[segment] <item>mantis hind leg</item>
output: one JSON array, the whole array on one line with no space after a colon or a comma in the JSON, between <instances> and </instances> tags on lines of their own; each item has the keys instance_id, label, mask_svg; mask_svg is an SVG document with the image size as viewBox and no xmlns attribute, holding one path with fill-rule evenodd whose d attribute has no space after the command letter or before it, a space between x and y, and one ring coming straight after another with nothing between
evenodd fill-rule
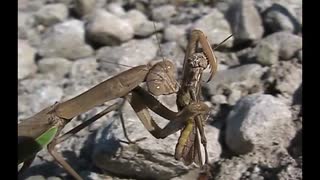
<instances>
[{"instance_id":1,"label":"mantis hind leg","mask_svg":"<svg viewBox=\"0 0 320 180\"><path fill-rule=\"evenodd\" d=\"M50 154L55 160L56 161L71 175L77 180L83 180L79 174L66 162L60 153L55 150L55 146L57 143L55 140L51 142L48 146L48 151Z\"/></svg>"},{"instance_id":2,"label":"mantis hind leg","mask_svg":"<svg viewBox=\"0 0 320 180\"><path fill-rule=\"evenodd\" d=\"M123 114L122 109L124 105L125 101L123 101L121 105L120 111L121 110L120 114L120 118L122 127L124 134L125 138L127 139L128 143L133 144L139 141L146 139L146 137L143 137L135 140L131 140L128 135L125 125Z\"/></svg>"},{"instance_id":3,"label":"mantis hind leg","mask_svg":"<svg viewBox=\"0 0 320 180\"><path fill-rule=\"evenodd\" d=\"M72 129L63 135L59 137L56 138L56 144L58 144L64 141L81 130L88 126L100 118L108 113L117 109L122 105L118 103L114 103L116 104L113 104L89 119Z\"/></svg>"},{"instance_id":4,"label":"mantis hind leg","mask_svg":"<svg viewBox=\"0 0 320 180\"><path fill-rule=\"evenodd\" d=\"M73 135L81 130L94 122L106 114L110 112L119 108L120 106L119 102L114 104L108 107L104 110L94 116L81 124L72 129L63 135L53 140L48 146L48 151L55 160L71 175L76 179L78 180L82 180L82 179L78 173L65 161L61 154L56 151L55 149L55 145L60 143L71 137Z\"/></svg>"}]
</instances>

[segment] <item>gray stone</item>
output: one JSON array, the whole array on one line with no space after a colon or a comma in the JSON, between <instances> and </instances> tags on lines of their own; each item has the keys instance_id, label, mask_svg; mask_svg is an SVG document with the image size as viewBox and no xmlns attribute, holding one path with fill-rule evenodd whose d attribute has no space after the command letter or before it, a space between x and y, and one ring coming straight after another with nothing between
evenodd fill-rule
<instances>
[{"instance_id":1,"label":"gray stone","mask_svg":"<svg viewBox=\"0 0 320 180\"><path fill-rule=\"evenodd\" d=\"M216 57L218 62L219 62L219 67L222 64L229 66L236 66L240 65L239 59L238 58L236 54L235 53L231 53L225 52L214 51L214 53Z\"/></svg>"},{"instance_id":2,"label":"gray stone","mask_svg":"<svg viewBox=\"0 0 320 180\"><path fill-rule=\"evenodd\" d=\"M276 89L282 93L285 94L289 94L291 97L294 93L299 87L302 82L302 69L301 65L297 65L293 64L290 62L282 62L277 66L272 68L271 71L272 76L275 78Z\"/></svg>"},{"instance_id":3,"label":"gray stone","mask_svg":"<svg viewBox=\"0 0 320 180\"><path fill-rule=\"evenodd\" d=\"M60 79L64 78L65 75L70 72L71 65L72 63L66 59L62 58L45 58L40 60L39 59L38 65L40 73L52 75L52 76L57 78Z\"/></svg>"},{"instance_id":4,"label":"gray stone","mask_svg":"<svg viewBox=\"0 0 320 180\"><path fill-rule=\"evenodd\" d=\"M18 80L23 79L27 77L36 73L37 69L37 67L35 63L35 56L36 50L29 45L27 41L22 40L18 40Z\"/></svg>"},{"instance_id":5,"label":"gray stone","mask_svg":"<svg viewBox=\"0 0 320 180\"><path fill-rule=\"evenodd\" d=\"M278 45L269 43L268 41L262 41L257 45L256 50L256 60L259 64L264 65L265 65L269 66L274 64L278 62L279 56L279 49Z\"/></svg>"},{"instance_id":6,"label":"gray stone","mask_svg":"<svg viewBox=\"0 0 320 180\"><path fill-rule=\"evenodd\" d=\"M97 52L97 57L100 67L108 72L118 72L129 68L124 66L114 65L117 64L121 64L133 67L139 65L146 64L153 59L154 59L158 50L158 46L156 42L154 35L153 37L147 39L139 40L132 40L119 46L113 47L106 47L100 48Z\"/></svg>"},{"instance_id":7,"label":"gray stone","mask_svg":"<svg viewBox=\"0 0 320 180\"><path fill-rule=\"evenodd\" d=\"M135 175L139 178L145 178L149 179L155 177L158 179L169 179L183 173L187 172L188 169L192 169L194 166L192 165L188 167L183 165L183 163L174 159L174 145L171 143L176 143L180 133L178 132L171 135L163 139L156 139L150 136L150 134L139 121L128 103L126 103L123 109L126 129L127 129L128 135L131 140L135 140L143 137L147 138L134 144L119 144L119 140L127 141L124 136L122 128L118 119L113 120L112 124L111 124L104 129L100 129L96 139L96 144L94 152L94 162L98 167L111 172L127 176L131 176ZM208 147L210 162L215 161L220 157L221 151L221 147L218 141L219 133L220 131L216 128L209 125L205 127L206 136L211 138L208 142ZM153 115L161 128L168 122ZM126 168L126 171L121 170Z\"/></svg>"},{"instance_id":8,"label":"gray stone","mask_svg":"<svg viewBox=\"0 0 320 180\"><path fill-rule=\"evenodd\" d=\"M125 20L118 17L102 9L99 9L90 15L86 28L88 33L88 37L93 41L102 45L118 45L122 42L130 40L133 36L134 32L134 30L130 23L129 23Z\"/></svg>"},{"instance_id":9,"label":"gray stone","mask_svg":"<svg viewBox=\"0 0 320 180\"><path fill-rule=\"evenodd\" d=\"M274 33L262 39L256 47L247 55L247 60L251 55L251 59L263 65L271 65L275 64L280 60L287 60L291 59L296 56L298 52L302 49L302 38L299 36L290 33L285 31L280 32Z\"/></svg>"},{"instance_id":10,"label":"gray stone","mask_svg":"<svg viewBox=\"0 0 320 180\"><path fill-rule=\"evenodd\" d=\"M105 0L96 0L96 8L104 8L106 5L107 1Z\"/></svg>"},{"instance_id":11,"label":"gray stone","mask_svg":"<svg viewBox=\"0 0 320 180\"><path fill-rule=\"evenodd\" d=\"M126 13L124 9L123 8L120 3L115 3L116 2L112 3L109 3L106 8L108 12L109 12L119 17L124 16Z\"/></svg>"},{"instance_id":12,"label":"gray stone","mask_svg":"<svg viewBox=\"0 0 320 180\"><path fill-rule=\"evenodd\" d=\"M30 12L34 12L38 10L42 7L44 6L45 2L46 1L40 0L19 0L18 3L18 9L19 11Z\"/></svg>"},{"instance_id":13,"label":"gray stone","mask_svg":"<svg viewBox=\"0 0 320 180\"><path fill-rule=\"evenodd\" d=\"M72 64L70 73L70 77L76 79L80 80L80 79L92 76L97 72L98 64L95 58L91 57L87 58L79 59Z\"/></svg>"},{"instance_id":14,"label":"gray stone","mask_svg":"<svg viewBox=\"0 0 320 180\"><path fill-rule=\"evenodd\" d=\"M47 180L63 180L59 177L48 177Z\"/></svg>"},{"instance_id":15,"label":"gray stone","mask_svg":"<svg viewBox=\"0 0 320 180\"><path fill-rule=\"evenodd\" d=\"M302 25L302 1L300 0L271 0L274 4L278 4L286 8L290 13L291 14L297 19L300 25Z\"/></svg>"},{"instance_id":16,"label":"gray stone","mask_svg":"<svg viewBox=\"0 0 320 180\"><path fill-rule=\"evenodd\" d=\"M252 0L240 0L238 1L234 1L230 6L227 13L227 17L231 25L232 30L236 43L242 43L259 40L262 36L264 32L262 21L257 10L254 5L254 1Z\"/></svg>"},{"instance_id":17,"label":"gray stone","mask_svg":"<svg viewBox=\"0 0 320 180\"><path fill-rule=\"evenodd\" d=\"M168 41L178 41L180 39L186 39L186 37L184 37L186 34L186 30L187 26L183 25L168 25L164 30L164 39Z\"/></svg>"},{"instance_id":18,"label":"gray stone","mask_svg":"<svg viewBox=\"0 0 320 180\"><path fill-rule=\"evenodd\" d=\"M303 57L302 49L298 51L297 57L300 63L302 63Z\"/></svg>"},{"instance_id":19,"label":"gray stone","mask_svg":"<svg viewBox=\"0 0 320 180\"><path fill-rule=\"evenodd\" d=\"M297 179L303 179L302 170L302 169L298 167L291 164L287 165L286 164L286 168L285 166L282 171L278 173L277 178L280 180Z\"/></svg>"},{"instance_id":20,"label":"gray stone","mask_svg":"<svg viewBox=\"0 0 320 180\"><path fill-rule=\"evenodd\" d=\"M22 21L25 21L20 19L26 19L25 22L21 22L20 26L18 21L18 37L19 39L23 39L28 40L29 44L35 47L38 47L41 42L41 36L39 30L36 28L31 27L35 24L33 16L30 16L30 15L25 18L21 18L17 17ZM22 23L25 23L23 26Z\"/></svg>"},{"instance_id":21,"label":"gray stone","mask_svg":"<svg viewBox=\"0 0 320 180\"><path fill-rule=\"evenodd\" d=\"M300 104L301 106L302 102L302 84L300 84L300 85L294 92L293 96L293 100L292 104L294 105L296 104Z\"/></svg>"},{"instance_id":22,"label":"gray stone","mask_svg":"<svg viewBox=\"0 0 320 180\"><path fill-rule=\"evenodd\" d=\"M234 1L232 0L226 0L222 1L217 1L215 5L215 6L218 10L224 14L226 14L228 10Z\"/></svg>"},{"instance_id":23,"label":"gray stone","mask_svg":"<svg viewBox=\"0 0 320 180\"><path fill-rule=\"evenodd\" d=\"M167 42L163 44L161 44L161 51L158 51L158 59L161 59L162 57L166 59L168 59L175 63L177 69L178 68L182 68L183 64L184 56L185 56L184 52L178 44L177 42ZM163 54L160 54L161 53Z\"/></svg>"},{"instance_id":24,"label":"gray stone","mask_svg":"<svg viewBox=\"0 0 320 180\"><path fill-rule=\"evenodd\" d=\"M38 23L48 26L64 21L67 17L68 15L68 11L67 7L63 4L59 3L55 4L49 4L44 6L35 13L35 18Z\"/></svg>"},{"instance_id":25,"label":"gray stone","mask_svg":"<svg viewBox=\"0 0 320 180\"><path fill-rule=\"evenodd\" d=\"M141 12L137 10L131 10L123 17L133 26L134 30L134 34L141 37L145 37L150 35L155 32L158 31L162 30L164 27L164 25L160 22L149 21L145 15Z\"/></svg>"},{"instance_id":26,"label":"gray stone","mask_svg":"<svg viewBox=\"0 0 320 180\"><path fill-rule=\"evenodd\" d=\"M34 175L36 176L31 176L25 179L28 180L46 180L45 177L44 177L41 175Z\"/></svg>"},{"instance_id":27,"label":"gray stone","mask_svg":"<svg viewBox=\"0 0 320 180\"><path fill-rule=\"evenodd\" d=\"M234 180L245 179L258 180L263 179L267 173L269 178L275 176L277 172L273 173L268 170L271 169L281 169L285 166L289 164L296 164L294 159L287 153L285 149L271 149L273 150L266 149L262 149L258 152L253 152L248 154L236 156L232 156L231 158L222 159L219 163L218 167L219 171L215 173L215 179L220 180ZM251 179L251 175L252 176L258 179ZM269 167L266 169L261 167Z\"/></svg>"},{"instance_id":28,"label":"gray stone","mask_svg":"<svg viewBox=\"0 0 320 180\"><path fill-rule=\"evenodd\" d=\"M63 92L61 88L57 85L52 83L50 80L38 79L34 78L36 79L29 79L23 80L19 82L18 105L18 111L21 118L25 118L30 116L51 105L58 101L62 98Z\"/></svg>"},{"instance_id":29,"label":"gray stone","mask_svg":"<svg viewBox=\"0 0 320 180\"><path fill-rule=\"evenodd\" d=\"M147 17L140 11L134 9L129 11L124 15L125 20L126 18L127 20L130 24L131 24L135 31L139 28L141 24L146 22L147 21L148 21Z\"/></svg>"},{"instance_id":30,"label":"gray stone","mask_svg":"<svg viewBox=\"0 0 320 180\"><path fill-rule=\"evenodd\" d=\"M46 0L47 3L60 3L65 4L68 8L70 5L74 5L72 4L73 2L73 0Z\"/></svg>"},{"instance_id":31,"label":"gray stone","mask_svg":"<svg viewBox=\"0 0 320 180\"><path fill-rule=\"evenodd\" d=\"M300 25L297 19L284 7L279 4L274 4L264 12L263 18L264 24L270 33L281 31L287 31L293 33L298 33L301 29Z\"/></svg>"},{"instance_id":32,"label":"gray stone","mask_svg":"<svg viewBox=\"0 0 320 180\"><path fill-rule=\"evenodd\" d=\"M85 180L117 180L118 178L107 175L106 172L104 172L101 174L94 172L86 170L87 171L80 172L80 176L83 177L85 177ZM127 179L123 179L124 180L125 180ZM122 179L121 177L121 180L122 180Z\"/></svg>"},{"instance_id":33,"label":"gray stone","mask_svg":"<svg viewBox=\"0 0 320 180\"><path fill-rule=\"evenodd\" d=\"M135 32L135 35L143 37L146 37L154 33L154 32L162 30L164 27L165 26L161 23L156 23L152 21L146 21L141 24L140 25Z\"/></svg>"},{"instance_id":34,"label":"gray stone","mask_svg":"<svg viewBox=\"0 0 320 180\"><path fill-rule=\"evenodd\" d=\"M171 180L193 180L198 179L199 174L201 173L201 169L200 168L196 168L196 169L189 170L188 172L180 176L169 179Z\"/></svg>"},{"instance_id":35,"label":"gray stone","mask_svg":"<svg viewBox=\"0 0 320 180\"><path fill-rule=\"evenodd\" d=\"M228 69L229 67L227 65L221 64L219 65L218 66L218 70L216 71L223 71Z\"/></svg>"},{"instance_id":36,"label":"gray stone","mask_svg":"<svg viewBox=\"0 0 320 180\"><path fill-rule=\"evenodd\" d=\"M34 21L34 16L33 16L29 13L22 12L18 12L18 37L22 39L27 39L27 32L30 31L31 27L33 26L35 22Z\"/></svg>"},{"instance_id":37,"label":"gray stone","mask_svg":"<svg viewBox=\"0 0 320 180\"><path fill-rule=\"evenodd\" d=\"M236 89L241 90L243 94L246 94L245 90L246 91L251 88L259 85L261 76L263 75L266 70L266 69L257 64L247 64L249 65L244 65L237 67L225 70L219 71L217 73L213 78L212 83L207 83L208 93L211 95L223 94L226 89L232 90Z\"/></svg>"},{"instance_id":38,"label":"gray stone","mask_svg":"<svg viewBox=\"0 0 320 180\"><path fill-rule=\"evenodd\" d=\"M257 53L257 48L255 47L248 47L246 48L245 48L236 52L235 52L241 64L243 64L252 63L256 61Z\"/></svg>"},{"instance_id":39,"label":"gray stone","mask_svg":"<svg viewBox=\"0 0 320 180\"><path fill-rule=\"evenodd\" d=\"M291 121L292 115L289 107L279 100L271 95L255 94L243 98L238 102L228 116L227 120L226 137L226 143L232 151L238 154L244 154L258 149L259 148L270 148L273 146L277 146L286 148L295 134L295 129Z\"/></svg>"},{"instance_id":40,"label":"gray stone","mask_svg":"<svg viewBox=\"0 0 320 180\"><path fill-rule=\"evenodd\" d=\"M81 16L84 16L91 13L94 9L96 4L96 0L77 0L73 1L75 2L74 8L76 13Z\"/></svg>"},{"instance_id":41,"label":"gray stone","mask_svg":"<svg viewBox=\"0 0 320 180\"><path fill-rule=\"evenodd\" d=\"M65 95L64 99L69 99L84 92L100 83L109 78L113 75L111 74L110 76L109 72L103 71L99 71L98 68L98 64L95 57L90 57L88 58L79 59L72 64L70 72L70 78L68 82L65 85L64 93Z\"/></svg>"},{"instance_id":42,"label":"gray stone","mask_svg":"<svg viewBox=\"0 0 320 180\"><path fill-rule=\"evenodd\" d=\"M254 0L254 2L255 6L260 14L261 14L267 9L272 6L272 4L271 0Z\"/></svg>"},{"instance_id":43,"label":"gray stone","mask_svg":"<svg viewBox=\"0 0 320 180\"><path fill-rule=\"evenodd\" d=\"M278 33L274 33L264 38L263 41L265 41L269 43L279 47L279 57L285 60L289 59L293 57L297 51L302 49L302 38L299 36L292 34L288 32L276 32Z\"/></svg>"},{"instance_id":44,"label":"gray stone","mask_svg":"<svg viewBox=\"0 0 320 180\"><path fill-rule=\"evenodd\" d=\"M166 21L170 19L168 18L170 18L176 14L177 14L177 12L175 6L171 5L167 4L169 5L165 5L159 6L157 7L152 9L152 19L156 21Z\"/></svg>"},{"instance_id":45,"label":"gray stone","mask_svg":"<svg viewBox=\"0 0 320 180\"><path fill-rule=\"evenodd\" d=\"M228 98L228 104L231 105L231 106L236 104L238 100L242 97L242 92L239 90L235 89L231 89L231 92Z\"/></svg>"},{"instance_id":46,"label":"gray stone","mask_svg":"<svg viewBox=\"0 0 320 180\"><path fill-rule=\"evenodd\" d=\"M219 95L215 95L211 97L211 102L214 104L226 104L227 102L227 100L225 96L220 94Z\"/></svg>"},{"instance_id":47,"label":"gray stone","mask_svg":"<svg viewBox=\"0 0 320 180\"><path fill-rule=\"evenodd\" d=\"M217 45L230 35L232 34L230 25L224 17L224 16L220 11L216 9L212 9L209 14L206 15L197 20L192 27L192 29L198 29L202 31L203 31L211 45ZM233 37L232 37L227 41L221 46L230 47L233 45Z\"/></svg>"},{"instance_id":48,"label":"gray stone","mask_svg":"<svg viewBox=\"0 0 320 180\"><path fill-rule=\"evenodd\" d=\"M84 30L83 23L78 20L70 20L54 25L50 31L46 32L39 48L39 55L46 57L61 57L66 58L71 60L75 59L89 56L93 53L93 49L89 45L85 44Z\"/></svg>"}]
</instances>

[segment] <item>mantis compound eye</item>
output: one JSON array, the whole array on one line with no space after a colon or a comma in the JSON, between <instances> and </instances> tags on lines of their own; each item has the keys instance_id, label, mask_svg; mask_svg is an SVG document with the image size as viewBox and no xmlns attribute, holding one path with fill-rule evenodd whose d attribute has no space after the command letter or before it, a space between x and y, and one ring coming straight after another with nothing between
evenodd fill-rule
<instances>
[{"instance_id":1,"label":"mantis compound eye","mask_svg":"<svg viewBox=\"0 0 320 180\"><path fill-rule=\"evenodd\" d=\"M167 60L165 60L155 64L150 70L150 71L147 76L146 81L149 92L156 96L169 94L176 93L178 90L178 83L177 83L174 70L175 70L175 67L173 63Z\"/></svg>"}]
</instances>

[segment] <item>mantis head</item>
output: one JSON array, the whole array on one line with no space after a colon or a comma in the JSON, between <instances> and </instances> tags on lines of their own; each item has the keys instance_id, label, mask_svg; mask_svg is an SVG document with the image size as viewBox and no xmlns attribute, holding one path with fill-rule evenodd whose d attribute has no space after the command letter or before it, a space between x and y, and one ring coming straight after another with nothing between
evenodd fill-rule
<instances>
[{"instance_id":1,"label":"mantis head","mask_svg":"<svg viewBox=\"0 0 320 180\"><path fill-rule=\"evenodd\" d=\"M150 71L147 76L146 81L149 92L156 96L163 95L172 94L178 92L179 86L178 82L176 81L175 70L175 66L172 62L167 60L163 60L163 61L156 63L150 70Z\"/></svg>"}]
</instances>

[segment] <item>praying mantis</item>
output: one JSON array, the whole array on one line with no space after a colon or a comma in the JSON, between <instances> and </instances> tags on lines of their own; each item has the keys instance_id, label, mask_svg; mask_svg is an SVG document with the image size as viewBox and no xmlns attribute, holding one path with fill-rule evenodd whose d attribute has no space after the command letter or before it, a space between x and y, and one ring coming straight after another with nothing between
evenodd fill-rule
<instances>
[{"instance_id":1,"label":"praying mantis","mask_svg":"<svg viewBox=\"0 0 320 180\"><path fill-rule=\"evenodd\" d=\"M64 141L106 114L119 108L120 104L116 103L108 107L104 110L71 130L63 135L60 135L61 130L75 117L105 102L118 98L122 98L128 101L147 130L156 138L164 138L177 131L183 129L176 148L175 158L179 160L182 156L187 165L194 161L202 165L201 154L199 150L198 132L197 127L201 136L201 141L205 146L206 141L203 129L204 116L208 114L209 108L204 102L199 101L199 90L202 71L209 65L211 70L209 80L213 77L217 69L217 62L212 50L204 34L199 30L193 30L191 34L191 38L188 46L184 64L184 79L180 89L174 74L175 66L170 60L164 60L160 62L137 66L132 68L106 80L81 94L71 99L64 102L58 103L44 109L33 116L22 121L18 126L18 164L23 163L20 173L24 171L29 167L39 151L47 146L48 151L57 162L72 176L78 180L82 179L78 173L71 167L55 149L56 145ZM171 111L159 102L154 96L171 94L177 93L178 112ZM169 121L169 122L164 128L160 128L153 120L147 109L148 108ZM200 59L207 62L201 70L197 70L194 74L187 73L194 68L186 64L187 60L192 62L193 58L197 63ZM204 52L201 57L199 56L193 57L196 48L199 41L203 48ZM147 84L148 91L139 86L144 82ZM206 154L206 163L208 158L207 152L205 147Z\"/></svg>"}]
</instances>

